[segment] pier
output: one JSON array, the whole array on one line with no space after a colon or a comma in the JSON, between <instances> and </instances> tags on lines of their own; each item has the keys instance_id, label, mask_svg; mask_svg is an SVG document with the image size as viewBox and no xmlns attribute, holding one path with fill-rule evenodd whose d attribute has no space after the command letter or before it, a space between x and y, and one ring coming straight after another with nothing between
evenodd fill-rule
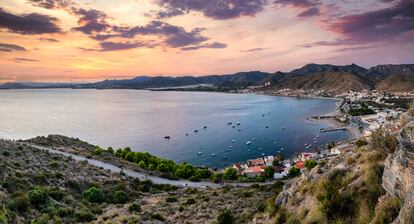
<instances>
[{"instance_id":1,"label":"pier","mask_svg":"<svg viewBox=\"0 0 414 224\"><path fill-rule=\"evenodd\" d=\"M321 134L322 133L327 132L340 131L344 131L348 128L344 127L340 127L342 128L332 128L326 129L324 128L320 129Z\"/></svg>"}]
</instances>

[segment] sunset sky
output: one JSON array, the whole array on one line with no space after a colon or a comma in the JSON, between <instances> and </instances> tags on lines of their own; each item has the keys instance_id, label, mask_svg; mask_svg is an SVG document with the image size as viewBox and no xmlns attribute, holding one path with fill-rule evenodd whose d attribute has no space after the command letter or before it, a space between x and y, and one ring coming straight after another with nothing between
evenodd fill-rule
<instances>
[{"instance_id":1,"label":"sunset sky","mask_svg":"<svg viewBox=\"0 0 414 224\"><path fill-rule=\"evenodd\" d=\"M387 64L414 63L414 0L344 0L340 1L326 0L116 0L0 0L0 82L19 81L64 82L71 81L75 82L132 77L143 75L168 75L172 76L193 75L224 74L242 71L258 70L270 72L281 71L289 71L308 63L348 64L353 63L367 67L379 64Z\"/></svg>"}]
</instances>

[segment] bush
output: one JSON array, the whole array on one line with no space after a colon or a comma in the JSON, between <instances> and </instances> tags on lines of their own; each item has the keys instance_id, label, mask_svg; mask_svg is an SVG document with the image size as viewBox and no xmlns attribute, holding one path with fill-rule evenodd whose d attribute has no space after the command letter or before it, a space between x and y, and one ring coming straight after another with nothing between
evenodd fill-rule
<instances>
[{"instance_id":1,"label":"bush","mask_svg":"<svg viewBox=\"0 0 414 224\"><path fill-rule=\"evenodd\" d=\"M177 197L173 196L169 196L166 198L166 202L170 202L168 203L173 202L177 202L178 201Z\"/></svg>"},{"instance_id":2,"label":"bush","mask_svg":"<svg viewBox=\"0 0 414 224\"><path fill-rule=\"evenodd\" d=\"M49 163L49 166L53 168L58 168L59 166L59 162L55 160L53 160L53 161Z\"/></svg>"},{"instance_id":3,"label":"bush","mask_svg":"<svg viewBox=\"0 0 414 224\"><path fill-rule=\"evenodd\" d=\"M137 203L136 202L132 203L128 208L128 211L132 213L135 212L140 212L141 210L141 206Z\"/></svg>"},{"instance_id":4,"label":"bush","mask_svg":"<svg viewBox=\"0 0 414 224\"><path fill-rule=\"evenodd\" d=\"M213 175L212 173L211 180L216 183L217 183L222 181L223 175L220 173L214 173Z\"/></svg>"},{"instance_id":5,"label":"bush","mask_svg":"<svg viewBox=\"0 0 414 224\"><path fill-rule=\"evenodd\" d=\"M104 150L98 146L97 146L93 152L92 151L92 155L101 155Z\"/></svg>"},{"instance_id":6,"label":"bush","mask_svg":"<svg viewBox=\"0 0 414 224\"><path fill-rule=\"evenodd\" d=\"M385 224L392 223L394 219L398 216L401 207L401 203L400 199L396 198L385 198L381 203L377 210L376 209L375 215L372 222L374 224Z\"/></svg>"},{"instance_id":7,"label":"bush","mask_svg":"<svg viewBox=\"0 0 414 224\"><path fill-rule=\"evenodd\" d=\"M61 191L58 187L54 187L56 188L53 188L48 191L48 195L52 198L58 201L62 200L66 195L67 194L63 191Z\"/></svg>"},{"instance_id":8,"label":"bush","mask_svg":"<svg viewBox=\"0 0 414 224\"><path fill-rule=\"evenodd\" d=\"M288 176L291 177L295 177L299 175L300 173L300 169L299 169L295 167L291 167L288 172Z\"/></svg>"},{"instance_id":9,"label":"bush","mask_svg":"<svg viewBox=\"0 0 414 224\"><path fill-rule=\"evenodd\" d=\"M317 166L318 163L316 161L312 160L306 160L304 165L308 170L312 170L313 168Z\"/></svg>"},{"instance_id":10,"label":"bush","mask_svg":"<svg viewBox=\"0 0 414 224\"><path fill-rule=\"evenodd\" d=\"M188 205L195 204L195 199L194 198L191 198L187 199L188 200L184 203Z\"/></svg>"},{"instance_id":11,"label":"bush","mask_svg":"<svg viewBox=\"0 0 414 224\"><path fill-rule=\"evenodd\" d=\"M266 166L264 170L264 176L267 178L273 178L274 172L274 168L270 166Z\"/></svg>"},{"instance_id":12,"label":"bush","mask_svg":"<svg viewBox=\"0 0 414 224\"><path fill-rule=\"evenodd\" d=\"M378 148L381 149L385 150L389 152L394 152L396 148L399 143L397 138L393 135L383 130L379 129L379 130L373 132L371 136L373 145Z\"/></svg>"},{"instance_id":13,"label":"bush","mask_svg":"<svg viewBox=\"0 0 414 224\"><path fill-rule=\"evenodd\" d=\"M151 214L150 217L153 219L161 221L165 221L165 218L161 215L157 213L153 213L155 214Z\"/></svg>"},{"instance_id":14,"label":"bush","mask_svg":"<svg viewBox=\"0 0 414 224\"><path fill-rule=\"evenodd\" d=\"M47 196L44 190L39 188L36 188L28 192L28 197L31 204L37 206L43 204L47 201Z\"/></svg>"},{"instance_id":15,"label":"bush","mask_svg":"<svg viewBox=\"0 0 414 224\"><path fill-rule=\"evenodd\" d=\"M368 142L362 139L358 139L355 144L357 145L355 146L361 147L368 144Z\"/></svg>"},{"instance_id":16,"label":"bush","mask_svg":"<svg viewBox=\"0 0 414 224\"><path fill-rule=\"evenodd\" d=\"M14 199L9 201L7 207L12 210L16 210L20 212L24 212L28 211L28 209L30 205L28 197L25 195L21 195L14 198Z\"/></svg>"},{"instance_id":17,"label":"bush","mask_svg":"<svg viewBox=\"0 0 414 224\"><path fill-rule=\"evenodd\" d=\"M92 187L82 193L82 197L83 197L89 201L89 202L96 203L100 203L104 201L104 195L101 189L94 187Z\"/></svg>"},{"instance_id":18,"label":"bush","mask_svg":"<svg viewBox=\"0 0 414 224\"><path fill-rule=\"evenodd\" d=\"M77 210L75 213L75 215L76 219L80 222L89 222L95 219L95 218L91 211L87 209L80 209L82 210Z\"/></svg>"},{"instance_id":19,"label":"bush","mask_svg":"<svg viewBox=\"0 0 414 224\"><path fill-rule=\"evenodd\" d=\"M224 174L223 176L225 180L236 180L237 176L237 170L233 168L227 168L226 170L225 168Z\"/></svg>"},{"instance_id":20,"label":"bush","mask_svg":"<svg viewBox=\"0 0 414 224\"><path fill-rule=\"evenodd\" d=\"M114 193L114 199L113 197L114 203L119 204L123 204L127 202L128 201L128 197L126 193L122 190L119 190Z\"/></svg>"},{"instance_id":21,"label":"bush","mask_svg":"<svg viewBox=\"0 0 414 224\"><path fill-rule=\"evenodd\" d=\"M232 215L230 210L226 209L222 210L219 214L217 218L217 223L220 224L231 224L235 223L234 220L234 219L233 215Z\"/></svg>"}]
</instances>

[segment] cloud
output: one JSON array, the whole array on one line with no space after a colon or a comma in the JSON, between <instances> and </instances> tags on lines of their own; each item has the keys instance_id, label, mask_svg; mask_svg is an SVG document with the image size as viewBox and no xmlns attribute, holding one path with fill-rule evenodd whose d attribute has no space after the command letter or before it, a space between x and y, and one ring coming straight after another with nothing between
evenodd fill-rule
<instances>
[{"instance_id":1,"label":"cloud","mask_svg":"<svg viewBox=\"0 0 414 224\"><path fill-rule=\"evenodd\" d=\"M336 32L343 36L343 42L350 44L359 44L368 43L376 41L390 41L398 38L410 32L414 32L414 1L410 0L401 0L400 2L390 7L383 9L361 13L361 14L350 15L338 18L332 22L328 22L329 30ZM406 41L414 42L414 40L412 39Z\"/></svg>"},{"instance_id":2,"label":"cloud","mask_svg":"<svg viewBox=\"0 0 414 224\"><path fill-rule=\"evenodd\" d=\"M283 6L288 6L303 10L296 16L301 17L310 17L320 15L320 12L319 7L320 3L315 1L305 0L275 0L274 3L275 4Z\"/></svg>"},{"instance_id":3,"label":"cloud","mask_svg":"<svg viewBox=\"0 0 414 224\"><path fill-rule=\"evenodd\" d=\"M18 45L10 44L8 44L0 43L0 51L8 52L15 51L26 51L26 49L25 48Z\"/></svg>"},{"instance_id":4,"label":"cloud","mask_svg":"<svg viewBox=\"0 0 414 224\"><path fill-rule=\"evenodd\" d=\"M94 32L101 32L106 30L111 27L106 21L107 17L105 13L101 11L93 9L86 10L81 8L72 8L72 12L76 15L80 17L78 21L79 27L77 27L73 28L73 29L81 32L87 34L91 34Z\"/></svg>"},{"instance_id":5,"label":"cloud","mask_svg":"<svg viewBox=\"0 0 414 224\"><path fill-rule=\"evenodd\" d=\"M18 63L25 62L34 62L38 61L38 60L26 58L13 58L14 61Z\"/></svg>"},{"instance_id":6,"label":"cloud","mask_svg":"<svg viewBox=\"0 0 414 224\"><path fill-rule=\"evenodd\" d=\"M40 41L51 42L60 42L56 39L52 38L39 38Z\"/></svg>"},{"instance_id":7,"label":"cloud","mask_svg":"<svg viewBox=\"0 0 414 224\"><path fill-rule=\"evenodd\" d=\"M154 46L150 43L146 42L101 42L100 45L102 49L99 51L111 51L124 50L136 48L141 47L148 47L150 48Z\"/></svg>"},{"instance_id":8,"label":"cloud","mask_svg":"<svg viewBox=\"0 0 414 224\"><path fill-rule=\"evenodd\" d=\"M264 6L267 4L268 0L157 0L158 5L159 5L164 9L159 12L157 16L160 18L166 18L184 14L194 11L202 13L205 16L213 19L222 20L237 18L243 16L253 16L260 12L264 10Z\"/></svg>"},{"instance_id":9,"label":"cloud","mask_svg":"<svg viewBox=\"0 0 414 224\"><path fill-rule=\"evenodd\" d=\"M251 49L243 50L240 52L251 52L262 51L268 48L253 48Z\"/></svg>"},{"instance_id":10,"label":"cloud","mask_svg":"<svg viewBox=\"0 0 414 224\"><path fill-rule=\"evenodd\" d=\"M44 8L49 9L67 8L68 7L73 4L73 2L68 0L28 0L31 4L35 6Z\"/></svg>"},{"instance_id":11,"label":"cloud","mask_svg":"<svg viewBox=\"0 0 414 224\"><path fill-rule=\"evenodd\" d=\"M182 48L180 49L186 51L197 50L203 48L212 48L216 49L225 48L227 47L227 44L216 42L213 43L200 45L187 47Z\"/></svg>"},{"instance_id":12,"label":"cloud","mask_svg":"<svg viewBox=\"0 0 414 224\"><path fill-rule=\"evenodd\" d=\"M61 31L57 24L57 18L44 15L36 13L17 15L12 14L6 11L2 8L0 8L0 28L6 29L10 32L18 33L23 34L37 34L54 33L58 33Z\"/></svg>"}]
</instances>

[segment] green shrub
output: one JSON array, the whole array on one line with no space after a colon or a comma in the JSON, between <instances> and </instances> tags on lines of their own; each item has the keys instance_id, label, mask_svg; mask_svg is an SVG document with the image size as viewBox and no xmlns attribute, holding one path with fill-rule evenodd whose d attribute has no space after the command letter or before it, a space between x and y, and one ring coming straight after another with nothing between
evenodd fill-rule
<instances>
[{"instance_id":1,"label":"green shrub","mask_svg":"<svg viewBox=\"0 0 414 224\"><path fill-rule=\"evenodd\" d=\"M177 197L173 196L169 196L166 198L166 202L170 202L168 203L173 202L177 202L178 201Z\"/></svg>"},{"instance_id":2,"label":"green shrub","mask_svg":"<svg viewBox=\"0 0 414 224\"><path fill-rule=\"evenodd\" d=\"M385 198L381 203L377 210L376 209L375 215L372 221L373 224L385 224L392 223L394 219L398 216L401 206L401 200L397 198Z\"/></svg>"},{"instance_id":3,"label":"green shrub","mask_svg":"<svg viewBox=\"0 0 414 224\"><path fill-rule=\"evenodd\" d=\"M104 195L101 189L94 187L92 187L82 193L82 197L83 197L89 201L89 202L96 203L100 203L104 201Z\"/></svg>"},{"instance_id":4,"label":"green shrub","mask_svg":"<svg viewBox=\"0 0 414 224\"><path fill-rule=\"evenodd\" d=\"M98 146L97 146L93 152L92 151L92 155L101 155L102 154L104 150Z\"/></svg>"},{"instance_id":5,"label":"green shrub","mask_svg":"<svg viewBox=\"0 0 414 224\"><path fill-rule=\"evenodd\" d=\"M59 209L58 207L57 214L58 215L61 217L66 217L70 215L71 213L72 215L72 211L70 209L61 207Z\"/></svg>"},{"instance_id":6,"label":"green shrub","mask_svg":"<svg viewBox=\"0 0 414 224\"><path fill-rule=\"evenodd\" d=\"M226 209L222 210L219 214L217 218L217 223L220 224L231 224L235 223L233 215L232 215L230 210L229 209Z\"/></svg>"},{"instance_id":7,"label":"green shrub","mask_svg":"<svg viewBox=\"0 0 414 224\"><path fill-rule=\"evenodd\" d=\"M7 204L7 207L12 210L15 210L21 212L27 212L30 205L30 203L28 198L25 193L24 195L21 195L17 196L9 201Z\"/></svg>"},{"instance_id":8,"label":"green shrub","mask_svg":"<svg viewBox=\"0 0 414 224\"><path fill-rule=\"evenodd\" d=\"M267 178L273 178L274 172L274 168L270 166L266 166L268 167L265 167L264 172L264 176Z\"/></svg>"},{"instance_id":9,"label":"green shrub","mask_svg":"<svg viewBox=\"0 0 414 224\"><path fill-rule=\"evenodd\" d=\"M61 190L57 187L53 188L48 191L48 195L52 198L58 201L62 200L66 195L66 192L65 192Z\"/></svg>"},{"instance_id":10,"label":"green shrub","mask_svg":"<svg viewBox=\"0 0 414 224\"><path fill-rule=\"evenodd\" d=\"M223 176L225 180L236 180L237 178L237 170L234 168L230 168L232 167L225 169Z\"/></svg>"},{"instance_id":11,"label":"green shrub","mask_svg":"<svg viewBox=\"0 0 414 224\"><path fill-rule=\"evenodd\" d=\"M137 203L136 202L132 203L128 208L128 211L132 213L133 212L140 212L141 210L141 206Z\"/></svg>"},{"instance_id":12,"label":"green shrub","mask_svg":"<svg viewBox=\"0 0 414 224\"><path fill-rule=\"evenodd\" d=\"M47 182L47 177L45 173L43 172L38 172L34 177L35 182L40 185L41 184L46 184Z\"/></svg>"},{"instance_id":13,"label":"green shrub","mask_svg":"<svg viewBox=\"0 0 414 224\"><path fill-rule=\"evenodd\" d=\"M75 212L75 219L76 217L77 221L82 222L89 222L94 220L95 218L93 214L90 210L86 209L80 209Z\"/></svg>"},{"instance_id":14,"label":"green shrub","mask_svg":"<svg viewBox=\"0 0 414 224\"><path fill-rule=\"evenodd\" d=\"M29 200L32 205L38 206L45 203L47 200L47 195L43 189L39 188L36 188L28 192L28 196Z\"/></svg>"},{"instance_id":15,"label":"green shrub","mask_svg":"<svg viewBox=\"0 0 414 224\"><path fill-rule=\"evenodd\" d=\"M299 175L300 173L300 169L299 169L295 167L291 167L288 172L288 176L291 177L295 177Z\"/></svg>"},{"instance_id":16,"label":"green shrub","mask_svg":"<svg viewBox=\"0 0 414 224\"><path fill-rule=\"evenodd\" d=\"M165 221L165 218L161 215L157 213L153 213L155 214L151 214L150 217L153 219L161 221Z\"/></svg>"},{"instance_id":17,"label":"green shrub","mask_svg":"<svg viewBox=\"0 0 414 224\"><path fill-rule=\"evenodd\" d=\"M59 166L59 162L55 160L53 160L53 161L49 163L49 166L53 168L58 168Z\"/></svg>"},{"instance_id":18,"label":"green shrub","mask_svg":"<svg viewBox=\"0 0 414 224\"><path fill-rule=\"evenodd\" d=\"M312 170L313 168L317 166L318 163L316 161L312 160L306 160L304 165L308 170Z\"/></svg>"},{"instance_id":19,"label":"green shrub","mask_svg":"<svg viewBox=\"0 0 414 224\"><path fill-rule=\"evenodd\" d=\"M194 198L188 198L185 203L186 204L188 205L195 204L195 202L196 202Z\"/></svg>"},{"instance_id":20,"label":"green shrub","mask_svg":"<svg viewBox=\"0 0 414 224\"><path fill-rule=\"evenodd\" d=\"M119 190L114 193L114 199L113 197L114 203L119 204L123 204L127 202L128 201L128 197L126 193L122 190Z\"/></svg>"}]
</instances>

